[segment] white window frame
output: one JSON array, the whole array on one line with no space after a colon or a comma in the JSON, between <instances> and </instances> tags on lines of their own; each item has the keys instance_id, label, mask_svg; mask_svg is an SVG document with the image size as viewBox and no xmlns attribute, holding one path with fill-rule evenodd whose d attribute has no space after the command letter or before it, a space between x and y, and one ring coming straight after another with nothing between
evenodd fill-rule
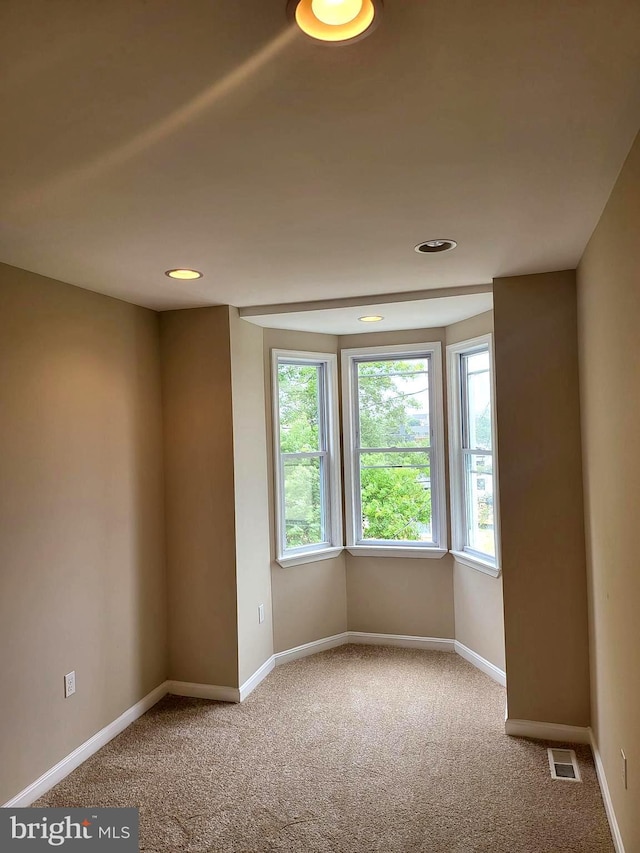
<instances>
[{"instance_id":1,"label":"white window frame","mask_svg":"<svg viewBox=\"0 0 640 853\"><path fill-rule=\"evenodd\" d=\"M345 475L345 497L347 550L355 556L375 556L417 558L441 558L448 553L447 534L447 504L446 499L444 417L442 358L442 346L440 341L407 345L400 345L347 349L341 352L343 405L343 432ZM358 360L365 358L373 360L380 356L401 359L405 357L424 357L430 359L429 389L430 399L430 458L433 543L413 543L409 544L359 540L357 534L361 526L357 518L361 496L355 492L359 487L358 459L356 441L356 426L355 371Z\"/></svg>"},{"instance_id":2,"label":"white window frame","mask_svg":"<svg viewBox=\"0 0 640 853\"><path fill-rule=\"evenodd\" d=\"M456 561L497 578L501 572L498 456L497 452L496 407L493 335L488 334L447 346L447 371L449 427L449 448L452 544L451 552ZM461 356L487 350L489 357L490 373L492 450L486 454L492 456L494 529L496 555L494 560L466 546L466 515L464 463L462 400L462 392L460 366Z\"/></svg>"},{"instance_id":3,"label":"white window frame","mask_svg":"<svg viewBox=\"0 0 640 853\"><path fill-rule=\"evenodd\" d=\"M276 560L281 567L291 567L334 557L343 550L339 423L338 410L337 359L336 353L324 353L271 349L272 378L272 402L273 446L275 477L275 511ZM279 363L290 363L305 364L322 367L324 379L320 393L320 410L321 424L320 433L323 437L322 448L319 452L326 460L325 469L326 473L323 493L326 528L330 538L327 542L289 549L285 546L284 489L282 453L280 447L280 425L278 367Z\"/></svg>"}]
</instances>

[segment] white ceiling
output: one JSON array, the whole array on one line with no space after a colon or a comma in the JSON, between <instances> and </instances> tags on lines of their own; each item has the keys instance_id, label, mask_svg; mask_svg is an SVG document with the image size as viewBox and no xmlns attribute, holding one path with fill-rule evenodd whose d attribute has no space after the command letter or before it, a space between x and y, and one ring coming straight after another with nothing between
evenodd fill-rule
<instances>
[{"instance_id":1,"label":"white ceiling","mask_svg":"<svg viewBox=\"0 0 640 853\"><path fill-rule=\"evenodd\" d=\"M377 294L491 282L492 277L575 267L640 124L640 4L635 0L386 0L383 24L369 38L348 47L318 46L286 27L285 0L162 0L2 0L0 7L0 99L4 129L0 143L0 261L157 309L224 303L240 306ZM420 240L442 237L456 238L460 247L449 255L419 256L412 249ZM188 265L206 273L197 283L172 282L162 271Z\"/></svg>"},{"instance_id":2,"label":"white ceiling","mask_svg":"<svg viewBox=\"0 0 640 853\"><path fill-rule=\"evenodd\" d=\"M370 303L357 306L341 306L311 310L242 315L245 319L263 327L342 335L424 328L436 328L443 327L493 309L493 299L491 291L484 293L414 300ZM372 315L382 316L384 320L374 323L363 323L358 318Z\"/></svg>"}]
</instances>

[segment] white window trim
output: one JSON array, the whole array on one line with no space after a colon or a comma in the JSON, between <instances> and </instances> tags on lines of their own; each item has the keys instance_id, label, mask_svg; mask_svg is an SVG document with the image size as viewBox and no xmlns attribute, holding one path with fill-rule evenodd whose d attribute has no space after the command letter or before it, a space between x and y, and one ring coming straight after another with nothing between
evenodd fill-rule
<instances>
[{"instance_id":1,"label":"white window trim","mask_svg":"<svg viewBox=\"0 0 640 853\"><path fill-rule=\"evenodd\" d=\"M389 544L391 545L359 545L347 546L347 549L350 554L357 557L368 557L411 558L422 559L426 558L439 559L443 557L450 552L445 548L440 548L433 545L426 545L417 547Z\"/></svg>"},{"instance_id":2,"label":"white window trim","mask_svg":"<svg viewBox=\"0 0 640 853\"><path fill-rule=\"evenodd\" d=\"M337 354L325 353L271 349L272 387L273 461L274 465L275 499L274 509L276 544L276 562L284 568L297 566L337 556L343 549L342 514L342 500L338 403ZM329 494L327 503L329 542L284 551L284 523L283 510L284 488L280 458L280 426L278 380L278 359L284 359L325 366L326 426Z\"/></svg>"},{"instance_id":3,"label":"white window trim","mask_svg":"<svg viewBox=\"0 0 640 853\"><path fill-rule=\"evenodd\" d=\"M343 546L326 546L326 547L310 551L290 553L290 554L281 556L277 559L277 563L284 568L291 568L310 563L335 558L344 551Z\"/></svg>"},{"instance_id":4,"label":"white window trim","mask_svg":"<svg viewBox=\"0 0 640 853\"><path fill-rule=\"evenodd\" d=\"M478 337L447 346L447 374L449 429L449 466L451 509L452 543L451 553L459 563L497 578L501 571L499 493L498 454L495 382L493 338L493 334L486 334ZM461 393L459 369L459 355L484 347L488 348L490 367L491 391L492 443L494 517L496 552L495 561L466 547L464 530L466 525L464 494L463 458L461 438Z\"/></svg>"},{"instance_id":5,"label":"white window trim","mask_svg":"<svg viewBox=\"0 0 640 853\"><path fill-rule=\"evenodd\" d=\"M382 346L341 350L343 408L343 430L347 551L354 556L372 556L440 559L448 552L447 539L447 505L446 501L444 415L442 357L442 346L440 342L429 342L420 344ZM354 453L355 443L354 394L353 371L354 360L358 358L393 355L400 359L404 357L415 357L420 354L429 355L431 359L430 392L432 507L432 528L434 536L434 544L416 544L404 545L397 543L379 544L368 541L357 541L356 532L359 526L356 517L357 500L354 489L357 478L355 472L356 457Z\"/></svg>"}]
</instances>

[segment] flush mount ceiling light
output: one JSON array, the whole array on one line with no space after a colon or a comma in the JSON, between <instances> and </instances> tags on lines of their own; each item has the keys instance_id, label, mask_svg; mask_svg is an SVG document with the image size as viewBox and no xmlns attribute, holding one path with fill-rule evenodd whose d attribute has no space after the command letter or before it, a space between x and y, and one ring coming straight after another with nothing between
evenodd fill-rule
<instances>
[{"instance_id":1,"label":"flush mount ceiling light","mask_svg":"<svg viewBox=\"0 0 640 853\"><path fill-rule=\"evenodd\" d=\"M351 43L361 39L370 34L379 22L382 12L382 0L288 0L287 11L289 18L295 22L305 35L314 40L337 44Z\"/></svg>"},{"instance_id":2,"label":"flush mount ceiling light","mask_svg":"<svg viewBox=\"0 0 640 853\"><path fill-rule=\"evenodd\" d=\"M190 269L172 269L165 272L168 277L179 280L195 280L203 277L202 273L198 271Z\"/></svg>"},{"instance_id":3,"label":"flush mount ceiling light","mask_svg":"<svg viewBox=\"0 0 640 853\"><path fill-rule=\"evenodd\" d=\"M383 321L384 317L380 315L367 315L358 318L360 322L367 323L373 323Z\"/></svg>"},{"instance_id":4,"label":"flush mount ceiling light","mask_svg":"<svg viewBox=\"0 0 640 853\"><path fill-rule=\"evenodd\" d=\"M426 254L433 253L439 253L452 250L457 247L457 242L452 239L436 239L425 241L415 246L415 252Z\"/></svg>"}]
</instances>

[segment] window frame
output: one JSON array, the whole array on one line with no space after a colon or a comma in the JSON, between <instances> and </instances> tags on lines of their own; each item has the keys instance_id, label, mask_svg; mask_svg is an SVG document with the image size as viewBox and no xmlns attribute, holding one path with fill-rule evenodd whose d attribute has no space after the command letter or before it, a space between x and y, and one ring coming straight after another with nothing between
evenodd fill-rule
<instances>
[{"instance_id":1,"label":"window frame","mask_svg":"<svg viewBox=\"0 0 640 853\"><path fill-rule=\"evenodd\" d=\"M446 497L444 415L442 356L442 345L438 342L356 348L342 350L341 357L343 407L343 439L345 494L346 549L354 556L375 556L417 558L441 558L448 553L447 501ZM356 445L356 408L358 401L355 397L355 373L357 362L364 360L376 360L380 355L385 358L424 357L430 359L429 391L430 407L430 464L433 543L419 543L383 542L379 540L359 540L357 534L360 529L357 514L360 504L360 497L355 490L359 482L356 466L358 462L358 449Z\"/></svg>"},{"instance_id":2,"label":"window frame","mask_svg":"<svg viewBox=\"0 0 640 853\"><path fill-rule=\"evenodd\" d=\"M342 515L342 498L338 401L337 357L336 353L323 353L273 348L271 352L271 378L274 485L275 555L276 563L285 568L334 557L343 550ZM319 433L322 437L321 449L318 453L312 452L309 456L322 456L326 461L324 466L323 511L328 538L327 542L287 549L285 540L284 485L283 456L280 445L280 408L278 366L283 363L309 365L321 368Z\"/></svg>"},{"instance_id":3,"label":"window frame","mask_svg":"<svg viewBox=\"0 0 640 853\"><path fill-rule=\"evenodd\" d=\"M447 375L449 426L449 465L452 542L451 553L458 562L497 578L501 572L499 479L498 468L498 453L493 335L489 333L447 346ZM491 404L491 450L484 455L490 455L492 460L494 529L496 555L494 559L466 545L466 481L464 464L468 449L464 447L463 392L461 372L462 357L473 353L487 351L489 356Z\"/></svg>"}]
</instances>

